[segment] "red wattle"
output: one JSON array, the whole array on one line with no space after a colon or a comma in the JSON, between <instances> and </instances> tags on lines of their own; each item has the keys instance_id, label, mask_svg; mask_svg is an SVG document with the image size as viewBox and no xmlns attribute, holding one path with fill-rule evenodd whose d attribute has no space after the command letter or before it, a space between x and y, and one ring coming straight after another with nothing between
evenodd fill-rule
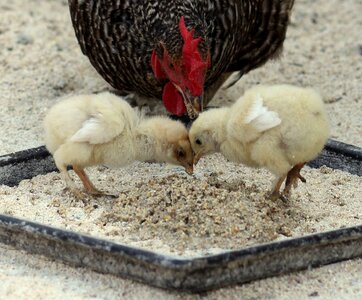
<instances>
[{"instance_id":1,"label":"red wattle","mask_svg":"<svg viewBox=\"0 0 362 300\"><path fill-rule=\"evenodd\" d=\"M163 92L163 96L162 98L165 106L167 110L168 111L173 114L179 116L183 115L187 110L186 109L183 98L172 83L168 82L164 87Z\"/></svg>"}]
</instances>

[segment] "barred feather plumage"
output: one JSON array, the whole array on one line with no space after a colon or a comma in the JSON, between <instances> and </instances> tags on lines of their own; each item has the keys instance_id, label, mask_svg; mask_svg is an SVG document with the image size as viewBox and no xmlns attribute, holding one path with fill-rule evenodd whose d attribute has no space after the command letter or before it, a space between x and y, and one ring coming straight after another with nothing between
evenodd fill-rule
<instances>
[{"instance_id":1,"label":"barred feather plumage","mask_svg":"<svg viewBox=\"0 0 362 300\"><path fill-rule=\"evenodd\" d=\"M83 53L88 56L89 60L102 77L116 89L126 92L135 92L147 97L161 98L164 81L155 79L150 63L152 51L161 43L165 43L170 54L178 55L182 47L182 41L178 26L179 19L184 15L187 26L195 29L195 36L201 36L200 51L206 55L208 50L211 55L211 66L206 75L205 88L206 102L210 101L214 93L207 90L214 90L222 83L223 73L239 71L240 76L264 64L267 60L276 56L281 50L285 37L291 9L295 0L137 0L69 0L71 16L76 35Z\"/></svg>"}]
</instances>

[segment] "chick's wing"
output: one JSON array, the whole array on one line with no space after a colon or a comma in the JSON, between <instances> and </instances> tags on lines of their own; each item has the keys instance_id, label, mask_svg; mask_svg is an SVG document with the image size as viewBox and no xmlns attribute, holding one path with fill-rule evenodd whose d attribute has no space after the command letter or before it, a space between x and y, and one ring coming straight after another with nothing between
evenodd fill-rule
<instances>
[{"instance_id":1,"label":"chick's wing","mask_svg":"<svg viewBox=\"0 0 362 300\"><path fill-rule=\"evenodd\" d=\"M81 128L69 139L73 142L87 142L91 144L98 144L107 143L120 134L121 134L124 129L126 124L124 119L119 117L113 113L106 114L99 111L98 113L90 115L88 119L84 121Z\"/></svg>"},{"instance_id":2,"label":"chick's wing","mask_svg":"<svg viewBox=\"0 0 362 300\"><path fill-rule=\"evenodd\" d=\"M243 142L249 142L254 140L260 136L264 132L277 126L281 124L281 120L278 115L278 113L270 110L265 106L263 102L263 98L258 94L254 95L253 99L239 99L237 103L235 103L235 109L233 109L228 128L229 135Z\"/></svg>"}]
</instances>

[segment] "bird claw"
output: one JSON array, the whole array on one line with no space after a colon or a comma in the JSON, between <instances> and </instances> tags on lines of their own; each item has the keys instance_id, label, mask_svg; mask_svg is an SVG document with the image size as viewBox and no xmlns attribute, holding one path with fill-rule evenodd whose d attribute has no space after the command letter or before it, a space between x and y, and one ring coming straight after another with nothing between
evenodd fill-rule
<instances>
[{"instance_id":1,"label":"bird claw","mask_svg":"<svg viewBox=\"0 0 362 300\"><path fill-rule=\"evenodd\" d=\"M287 202L289 201L289 197L287 196L290 196L283 193L271 193L269 198L273 201L277 201L279 199L283 201L283 202Z\"/></svg>"},{"instance_id":2,"label":"bird claw","mask_svg":"<svg viewBox=\"0 0 362 300\"><path fill-rule=\"evenodd\" d=\"M68 186L63 189L63 192L69 192L73 194L76 198L80 200L84 200L86 196L83 192L76 188L68 187Z\"/></svg>"},{"instance_id":3,"label":"bird claw","mask_svg":"<svg viewBox=\"0 0 362 300\"><path fill-rule=\"evenodd\" d=\"M118 195L105 193L98 190L94 190L96 191L89 192L89 196L90 195L93 197L97 197L95 198L101 197L105 197L114 198L114 199L118 198Z\"/></svg>"},{"instance_id":4,"label":"bird claw","mask_svg":"<svg viewBox=\"0 0 362 300\"><path fill-rule=\"evenodd\" d=\"M288 202L289 199L288 198L289 194L288 196L287 194L273 191L274 192L270 193L269 198L273 201L275 201L279 199L283 201L284 202Z\"/></svg>"},{"instance_id":5,"label":"bird claw","mask_svg":"<svg viewBox=\"0 0 362 300\"><path fill-rule=\"evenodd\" d=\"M281 195L280 193L279 199L281 199L284 203L285 201L285 203L289 201L289 195L282 193Z\"/></svg>"},{"instance_id":6,"label":"bird claw","mask_svg":"<svg viewBox=\"0 0 362 300\"><path fill-rule=\"evenodd\" d=\"M306 183L306 179L304 177L299 174L298 173L298 178L304 183Z\"/></svg>"},{"instance_id":7,"label":"bird claw","mask_svg":"<svg viewBox=\"0 0 362 300\"><path fill-rule=\"evenodd\" d=\"M88 193L88 194L94 197L100 197L104 195L104 193L96 189L92 190L85 191Z\"/></svg>"},{"instance_id":8,"label":"bird claw","mask_svg":"<svg viewBox=\"0 0 362 300\"><path fill-rule=\"evenodd\" d=\"M120 196L112 194L103 193L97 196L97 197L101 196L113 199L116 199Z\"/></svg>"},{"instance_id":9,"label":"bird claw","mask_svg":"<svg viewBox=\"0 0 362 300\"><path fill-rule=\"evenodd\" d=\"M271 199L269 200L276 201L279 197L280 196L279 193L270 193L269 198Z\"/></svg>"},{"instance_id":10,"label":"bird claw","mask_svg":"<svg viewBox=\"0 0 362 300\"><path fill-rule=\"evenodd\" d=\"M74 188L66 187L62 190L66 192L70 191L78 200L85 201L87 197L91 196L92 197L98 198L99 197L107 197L115 199L119 197L118 195L113 194L109 194L99 191L100 190L84 191L84 192L76 188Z\"/></svg>"}]
</instances>

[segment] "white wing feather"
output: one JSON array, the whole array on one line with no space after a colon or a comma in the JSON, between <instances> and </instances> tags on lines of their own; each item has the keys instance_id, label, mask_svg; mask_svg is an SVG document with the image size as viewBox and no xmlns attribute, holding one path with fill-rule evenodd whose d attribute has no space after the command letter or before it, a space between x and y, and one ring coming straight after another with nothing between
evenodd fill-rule
<instances>
[{"instance_id":1,"label":"white wing feather","mask_svg":"<svg viewBox=\"0 0 362 300\"><path fill-rule=\"evenodd\" d=\"M263 132L269 129L273 128L277 126L281 123L281 120L276 112L268 110L263 104L263 100L261 96L257 95L256 99L250 109L248 114L244 119L244 123L249 125L259 132Z\"/></svg>"},{"instance_id":2,"label":"white wing feather","mask_svg":"<svg viewBox=\"0 0 362 300\"><path fill-rule=\"evenodd\" d=\"M82 126L70 139L70 141L75 142L87 142L91 144L99 144L106 143L110 141L122 132L126 124L118 117L117 120L107 121L101 112L96 115L90 116L90 118L83 122Z\"/></svg>"}]
</instances>

